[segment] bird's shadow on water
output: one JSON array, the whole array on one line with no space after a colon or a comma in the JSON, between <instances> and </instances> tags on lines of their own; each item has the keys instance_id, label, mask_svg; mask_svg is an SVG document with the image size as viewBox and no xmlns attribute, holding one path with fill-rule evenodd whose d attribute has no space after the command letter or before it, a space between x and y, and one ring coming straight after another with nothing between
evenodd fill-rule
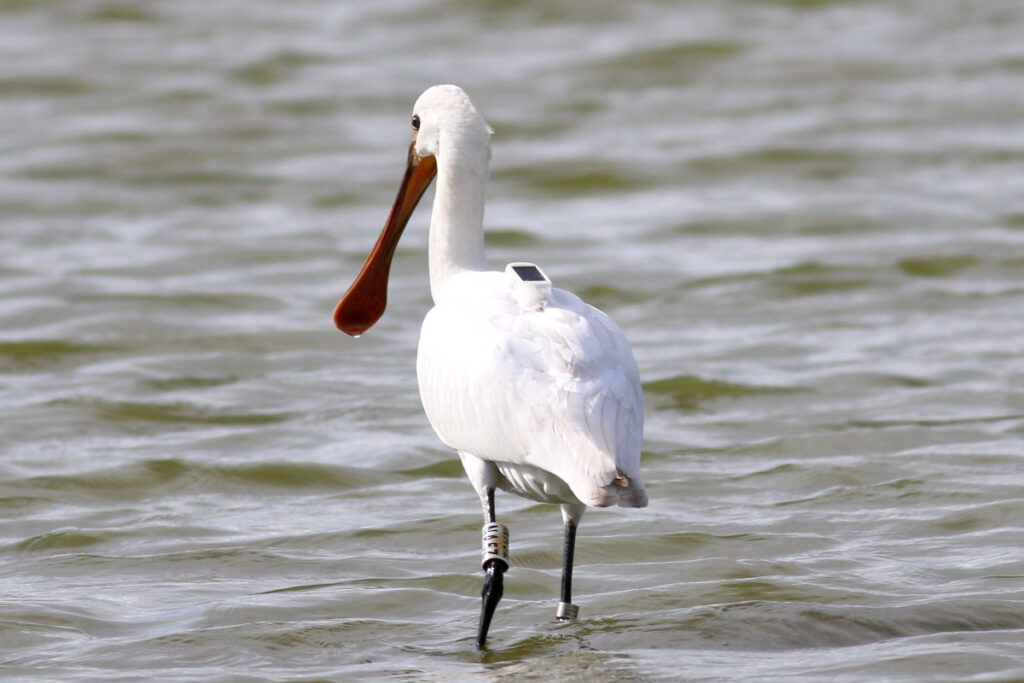
<instances>
[{"instance_id":1,"label":"bird's shadow on water","mask_svg":"<svg viewBox=\"0 0 1024 683\"><path fill-rule=\"evenodd\" d=\"M586 638L578 634L537 633L510 643L501 643L499 638L492 638L488 645L481 649L477 649L469 653L466 658L488 666L500 666L515 662L521 662L530 658L556 655L591 649Z\"/></svg>"},{"instance_id":2,"label":"bird's shadow on water","mask_svg":"<svg viewBox=\"0 0 1024 683\"><path fill-rule=\"evenodd\" d=\"M478 650L469 642L459 658L466 662L477 663L498 679L531 680L559 680L616 681L643 680L643 676L635 669L627 655L596 650L591 644L588 636L593 626L586 621L554 625L542 632L534 633L510 643L503 642L500 635L491 639L489 646Z\"/></svg>"}]
</instances>

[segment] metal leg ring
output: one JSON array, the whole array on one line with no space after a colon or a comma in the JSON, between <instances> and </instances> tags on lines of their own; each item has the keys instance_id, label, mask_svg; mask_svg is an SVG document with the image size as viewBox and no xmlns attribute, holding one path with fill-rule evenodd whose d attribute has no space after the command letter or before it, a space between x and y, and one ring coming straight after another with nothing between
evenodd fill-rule
<instances>
[{"instance_id":1,"label":"metal leg ring","mask_svg":"<svg viewBox=\"0 0 1024 683\"><path fill-rule=\"evenodd\" d=\"M579 609L577 605L563 602L560 601L556 611L556 618L561 621L572 621L577 618Z\"/></svg>"}]
</instances>

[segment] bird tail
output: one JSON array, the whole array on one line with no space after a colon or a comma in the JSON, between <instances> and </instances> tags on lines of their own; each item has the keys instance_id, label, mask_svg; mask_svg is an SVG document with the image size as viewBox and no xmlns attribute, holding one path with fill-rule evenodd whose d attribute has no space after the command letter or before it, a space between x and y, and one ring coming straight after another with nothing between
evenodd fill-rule
<instances>
[{"instance_id":1,"label":"bird tail","mask_svg":"<svg viewBox=\"0 0 1024 683\"><path fill-rule=\"evenodd\" d=\"M590 506L605 507L616 505L623 507L646 507L648 499L644 485L639 477L629 477L620 469L616 468L614 479L606 485L592 488L586 492L573 491L581 501Z\"/></svg>"},{"instance_id":2,"label":"bird tail","mask_svg":"<svg viewBox=\"0 0 1024 683\"><path fill-rule=\"evenodd\" d=\"M612 484L612 487L618 489L618 496L616 502L620 507L644 507L648 504L648 499L645 488L641 480L637 477L629 478L621 471L623 470L616 468L616 477Z\"/></svg>"}]
</instances>

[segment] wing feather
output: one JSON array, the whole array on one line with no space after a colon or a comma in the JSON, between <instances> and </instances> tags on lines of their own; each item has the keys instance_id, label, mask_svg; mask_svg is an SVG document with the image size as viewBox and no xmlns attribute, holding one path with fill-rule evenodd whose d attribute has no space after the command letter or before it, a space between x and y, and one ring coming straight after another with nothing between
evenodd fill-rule
<instances>
[{"instance_id":1,"label":"wing feather","mask_svg":"<svg viewBox=\"0 0 1024 683\"><path fill-rule=\"evenodd\" d=\"M523 310L513 299L491 292L482 306L466 300L435 306L424 321L417 364L422 398L430 422L441 439L449 446L487 460L529 465L553 473L567 483L579 500L592 505L622 504L643 505L647 501L639 475L643 414L640 380L636 364L624 334L608 316L569 293L555 289L552 303L541 310ZM629 479L629 490L620 490L620 474Z\"/></svg>"}]
</instances>

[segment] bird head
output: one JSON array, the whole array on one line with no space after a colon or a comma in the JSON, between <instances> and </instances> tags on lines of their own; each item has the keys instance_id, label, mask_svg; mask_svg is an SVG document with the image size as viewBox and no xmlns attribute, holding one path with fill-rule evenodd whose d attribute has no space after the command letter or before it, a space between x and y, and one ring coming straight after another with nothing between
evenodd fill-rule
<instances>
[{"instance_id":1,"label":"bird head","mask_svg":"<svg viewBox=\"0 0 1024 683\"><path fill-rule=\"evenodd\" d=\"M411 120L412 140L408 150L406 170L385 226L359 273L335 308L334 323L342 331L356 337L369 329L383 314L386 307L387 287L391 262L399 240L417 204L437 173L438 158L449 145L486 150L487 155L482 166L486 173L486 161L489 156L489 140L492 132L464 91L456 85L438 85L428 89L417 99Z\"/></svg>"}]
</instances>

